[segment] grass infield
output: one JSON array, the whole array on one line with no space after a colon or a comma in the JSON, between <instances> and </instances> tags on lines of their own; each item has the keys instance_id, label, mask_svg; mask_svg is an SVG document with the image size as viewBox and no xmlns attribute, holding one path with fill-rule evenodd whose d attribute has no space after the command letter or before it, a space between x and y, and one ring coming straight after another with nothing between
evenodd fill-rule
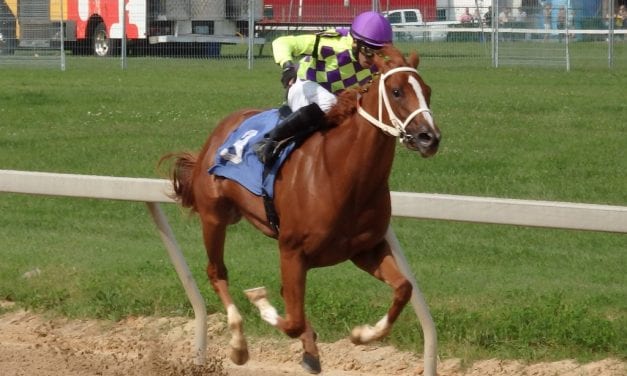
<instances>
[{"instance_id":1,"label":"grass infield","mask_svg":"<svg viewBox=\"0 0 627 376\"><path fill-rule=\"evenodd\" d=\"M535 360L570 358L585 360L614 356L627 359L627 236L618 234L402 219L394 219L393 225L430 306L438 329L440 356L472 359L496 357ZM502 68L494 69L432 59L425 55L420 71L433 90L432 110L444 136L440 153L427 161L399 146L390 184L393 190L627 205L627 175L624 73L605 69L574 70ZM69 57L67 71L2 68L0 74L0 168L6 169L139 177L160 177L154 168L160 156L171 151L198 150L215 124L232 110L248 107L275 107L281 103L280 71L268 60L258 60L251 72L242 61L132 58L124 72L116 61ZM20 306L66 316L117 319L131 315L188 315L192 312L143 203L0 194L0 299L16 301ZM308 281L307 312L322 341L333 341L345 336L354 325L377 322L391 303L391 293L387 287L349 264L311 271ZM265 284L281 311L276 244L242 223L232 227L227 239L227 257L233 294L245 317L247 333L262 336L280 336L264 323L240 291ZM172 204L164 207L211 312L224 311L203 274L206 263L198 221ZM402 348L422 352L421 329L411 309L405 310L388 341ZM38 268L41 274L27 280L21 275Z\"/></svg>"}]
</instances>

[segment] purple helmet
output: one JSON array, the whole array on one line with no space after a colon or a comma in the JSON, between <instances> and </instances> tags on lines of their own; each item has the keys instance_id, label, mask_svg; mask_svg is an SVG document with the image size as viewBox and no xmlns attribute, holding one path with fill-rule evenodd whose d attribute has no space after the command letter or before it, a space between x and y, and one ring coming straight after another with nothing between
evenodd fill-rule
<instances>
[{"instance_id":1,"label":"purple helmet","mask_svg":"<svg viewBox=\"0 0 627 376\"><path fill-rule=\"evenodd\" d=\"M393 34L391 26L388 20L379 13L371 11L367 11L358 15L354 20L351 27L351 35L356 39L360 40L373 47L381 47L387 43L391 43L393 38Z\"/></svg>"}]
</instances>

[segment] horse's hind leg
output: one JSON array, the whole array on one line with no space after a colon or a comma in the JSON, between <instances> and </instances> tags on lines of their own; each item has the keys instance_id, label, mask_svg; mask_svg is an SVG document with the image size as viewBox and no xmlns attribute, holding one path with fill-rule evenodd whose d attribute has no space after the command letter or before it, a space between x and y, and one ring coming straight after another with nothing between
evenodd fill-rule
<instances>
[{"instance_id":1,"label":"horse's hind leg","mask_svg":"<svg viewBox=\"0 0 627 376\"><path fill-rule=\"evenodd\" d=\"M393 324L411 297L412 285L400 271L395 260L392 255L386 240L370 252L365 252L358 255L351 259L354 264L392 287L394 291L394 295L392 304L387 313L375 326L365 325L354 328L351 333L351 341L356 344L363 344L371 342L381 338L389 333Z\"/></svg>"},{"instance_id":2,"label":"horse's hind leg","mask_svg":"<svg viewBox=\"0 0 627 376\"><path fill-rule=\"evenodd\" d=\"M228 323L232 337L229 343L231 349L230 358L235 364L240 365L245 364L249 358L247 343L243 333L243 320L228 291L228 276L226 267L224 263L224 246L226 235L226 228L228 224L226 220L207 215L201 215L203 226L203 236L208 258L207 275L214 290L221 300L226 310Z\"/></svg>"}]
</instances>

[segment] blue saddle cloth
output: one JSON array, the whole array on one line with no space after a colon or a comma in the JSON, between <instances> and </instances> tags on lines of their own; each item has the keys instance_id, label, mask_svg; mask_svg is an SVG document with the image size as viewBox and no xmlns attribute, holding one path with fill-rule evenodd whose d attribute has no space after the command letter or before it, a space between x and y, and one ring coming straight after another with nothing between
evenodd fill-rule
<instances>
[{"instance_id":1,"label":"blue saddle cloth","mask_svg":"<svg viewBox=\"0 0 627 376\"><path fill-rule=\"evenodd\" d=\"M272 130L277 124L279 120L279 109L273 109L262 112L251 117L242 122L239 127L232 132L226 140L217 150L214 160L215 164L207 171L212 174L236 181L254 194L260 196L264 193L270 197L274 196L273 191L276 174L282 164L294 148L293 142L280 152L278 160L266 177L262 180L264 166L253 151L253 145L262 139L264 135Z\"/></svg>"}]
</instances>

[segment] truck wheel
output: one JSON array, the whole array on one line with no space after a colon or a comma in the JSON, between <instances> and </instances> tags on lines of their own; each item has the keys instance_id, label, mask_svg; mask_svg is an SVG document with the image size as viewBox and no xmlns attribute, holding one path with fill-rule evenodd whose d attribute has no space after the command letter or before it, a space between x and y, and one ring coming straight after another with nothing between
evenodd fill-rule
<instances>
[{"instance_id":1,"label":"truck wheel","mask_svg":"<svg viewBox=\"0 0 627 376\"><path fill-rule=\"evenodd\" d=\"M110 39L108 33L107 35L105 24L101 21L96 27L93 32L91 42L92 52L94 56L100 57L104 57L113 56L116 51L116 47L118 44L119 40Z\"/></svg>"}]
</instances>

